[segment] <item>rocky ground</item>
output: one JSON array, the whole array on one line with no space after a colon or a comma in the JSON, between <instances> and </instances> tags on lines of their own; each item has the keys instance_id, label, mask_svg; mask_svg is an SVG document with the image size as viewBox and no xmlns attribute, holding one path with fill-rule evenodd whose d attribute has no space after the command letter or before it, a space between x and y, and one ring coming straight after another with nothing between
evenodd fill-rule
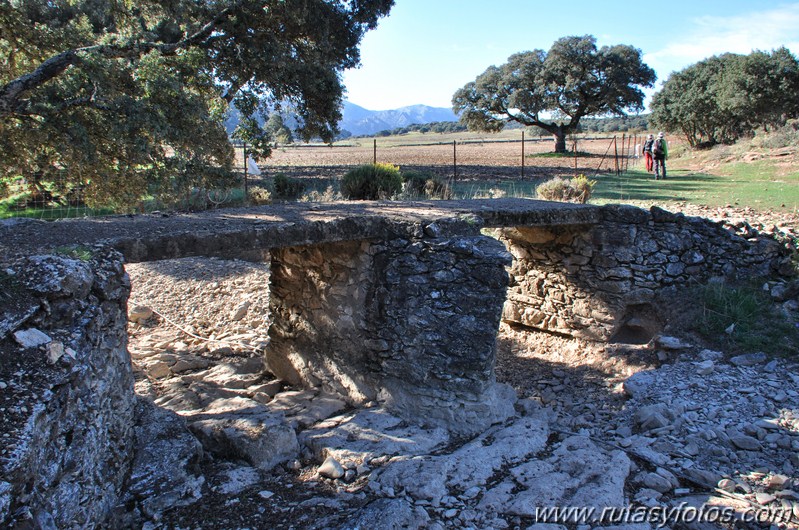
<instances>
[{"instance_id":1,"label":"rocky ground","mask_svg":"<svg viewBox=\"0 0 799 530\"><path fill-rule=\"evenodd\" d=\"M617 527L651 529L661 523L644 520L670 513L665 526L677 528L767 527L770 523L799 526L799 372L793 359L754 354L736 356L707 349L677 328L668 328L647 345L596 344L502 326L496 376L518 393L517 416L470 440L453 440L443 431L419 429L374 407L353 411L337 397L289 387L267 374L259 357L267 341L268 265L215 259L185 259L127 266L133 287L130 305L130 350L136 368L142 420L136 431L145 450L135 468L126 505L120 508L117 523L150 528L498 528L553 528L538 506L631 507L629 512L586 524L575 520L563 523L569 528ZM793 238L795 224L765 219L757 225ZM690 510L702 506L711 522L697 523ZM764 526L748 520L759 515Z\"/></svg>"}]
</instances>

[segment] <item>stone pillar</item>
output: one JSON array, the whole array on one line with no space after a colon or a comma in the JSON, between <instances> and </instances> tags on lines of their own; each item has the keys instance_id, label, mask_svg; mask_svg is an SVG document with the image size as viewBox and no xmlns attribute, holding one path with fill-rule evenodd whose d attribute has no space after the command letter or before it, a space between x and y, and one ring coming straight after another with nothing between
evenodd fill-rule
<instances>
[{"instance_id":1,"label":"stone pillar","mask_svg":"<svg viewBox=\"0 0 799 530\"><path fill-rule=\"evenodd\" d=\"M271 312L274 318L267 355L268 367L277 375L294 383L325 388L344 395L353 405L375 400L409 421L446 428L457 433L474 433L513 414L513 390L495 382L496 336L507 284L506 265L510 264L510 256L497 240L479 235L443 237L399 237L378 243L349 242L273 250Z\"/></svg>"},{"instance_id":2,"label":"stone pillar","mask_svg":"<svg viewBox=\"0 0 799 530\"><path fill-rule=\"evenodd\" d=\"M100 526L118 500L119 491L129 471L132 458L135 396L131 363L127 352L126 305L130 287L120 254L96 252L87 261L56 256L33 256L10 264L11 275L2 277L2 301L0 325L0 400L4 438L0 446L0 528L94 528Z\"/></svg>"},{"instance_id":3,"label":"stone pillar","mask_svg":"<svg viewBox=\"0 0 799 530\"><path fill-rule=\"evenodd\" d=\"M373 331L381 348L377 351L381 364L380 399L404 417L423 423L445 426L452 431L467 433L479 432L495 421L500 421L513 414L514 390L495 382L496 337L508 282L506 268L512 258L496 240L481 235L420 240L393 240L375 254L375 267L381 281L378 290L370 300Z\"/></svg>"}]
</instances>

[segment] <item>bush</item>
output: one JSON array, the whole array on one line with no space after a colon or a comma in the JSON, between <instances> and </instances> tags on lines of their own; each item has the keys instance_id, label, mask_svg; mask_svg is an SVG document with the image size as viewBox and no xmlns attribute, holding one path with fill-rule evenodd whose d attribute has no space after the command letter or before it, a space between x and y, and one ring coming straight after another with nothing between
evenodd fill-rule
<instances>
[{"instance_id":1,"label":"bush","mask_svg":"<svg viewBox=\"0 0 799 530\"><path fill-rule=\"evenodd\" d=\"M271 193L267 189L257 186L255 186L248 189L248 197L249 203L256 206L260 205L271 204Z\"/></svg>"},{"instance_id":2,"label":"bush","mask_svg":"<svg viewBox=\"0 0 799 530\"><path fill-rule=\"evenodd\" d=\"M753 143L756 146L769 149L777 149L792 146L799 144L799 120L794 119L788 121L786 125L768 133L761 133L757 134Z\"/></svg>"},{"instance_id":3,"label":"bush","mask_svg":"<svg viewBox=\"0 0 799 530\"><path fill-rule=\"evenodd\" d=\"M344 197L350 200L367 200L388 199L400 193L402 188L402 178L398 167L390 164L366 164L347 172L342 179L341 186L341 192Z\"/></svg>"},{"instance_id":4,"label":"bush","mask_svg":"<svg viewBox=\"0 0 799 530\"><path fill-rule=\"evenodd\" d=\"M334 191L333 186L327 186L324 192L320 192L317 190L313 190L299 198L300 202L335 202L342 199L341 193Z\"/></svg>"},{"instance_id":5,"label":"bush","mask_svg":"<svg viewBox=\"0 0 799 530\"><path fill-rule=\"evenodd\" d=\"M290 178L282 173L277 173L273 179L273 187L272 194L275 199L280 200L295 200L305 191L305 184L298 179Z\"/></svg>"},{"instance_id":6,"label":"bush","mask_svg":"<svg viewBox=\"0 0 799 530\"><path fill-rule=\"evenodd\" d=\"M505 198L507 195L507 191L499 188L487 188L489 189L480 190L475 193L473 197L475 199L496 199Z\"/></svg>"},{"instance_id":7,"label":"bush","mask_svg":"<svg viewBox=\"0 0 799 530\"><path fill-rule=\"evenodd\" d=\"M436 176L429 172L414 170L401 172L403 183L403 190L405 194L410 197L422 197L432 199L447 199L451 198L451 190L448 185Z\"/></svg>"},{"instance_id":8,"label":"bush","mask_svg":"<svg viewBox=\"0 0 799 530\"><path fill-rule=\"evenodd\" d=\"M546 200L569 202L586 203L591 197L596 181L590 180L583 175L568 180L558 177L543 183L536 187L536 195L540 198Z\"/></svg>"}]
</instances>

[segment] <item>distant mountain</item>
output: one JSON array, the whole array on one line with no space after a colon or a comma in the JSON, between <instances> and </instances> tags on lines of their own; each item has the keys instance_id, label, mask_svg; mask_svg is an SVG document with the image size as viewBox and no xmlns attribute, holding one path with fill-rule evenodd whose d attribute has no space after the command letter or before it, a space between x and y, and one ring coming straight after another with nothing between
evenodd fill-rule
<instances>
[{"instance_id":1,"label":"distant mountain","mask_svg":"<svg viewBox=\"0 0 799 530\"><path fill-rule=\"evenodd\" d=\"M362 135L371 135L384 130L389 130L407 126L413 124L422 124L436 122L458 121L458 117L453 113L451 109L434 107L423 105L414 105L391 110L375 111L369 110L345 100L342 110L343 117L339 125L341 131L347 131L355 136ZM225 125L229 134L233 132L239 120L239 113L235 107L231 107ZM289 125L294 122L291 115L287 114L284 118Z\"/></svg>"},{"instance_id":2,"label":"distant mountain","mask_svg":"<svg viewBox=\"0 0 799 530\"><path fill-rule=\"evenodd\" d=\"M434 107L423 105L414 105L391 110L375 111L369 110L345 100L342 110L343 118L339 126L342 131L348 131L353 135L370 135L385 130L389 130L414 124L420 124L445 121L457 121L458 117L453 113L451 109Z\"/></svg>"}]
</instances>

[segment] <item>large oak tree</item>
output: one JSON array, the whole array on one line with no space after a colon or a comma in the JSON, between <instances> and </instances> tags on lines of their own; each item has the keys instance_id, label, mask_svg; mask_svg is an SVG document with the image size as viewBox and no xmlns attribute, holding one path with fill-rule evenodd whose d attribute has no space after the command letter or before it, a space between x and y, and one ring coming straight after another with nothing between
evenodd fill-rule
<instances>
[{"instance_id":1,"label":"large oak tree","mask_svg":"<svg viewBox=\"0 0 799 530\"><path fill-rule=\"evenodd\" d=\"M653 124L670 131L681 132L692 146L732 143L742 136L753 134L755 130L781 127L790 119L799 118L799 61L787 48L783 47L771 52L755 51L748 55L727 53L705 59L669 76L660 91L653 96L651 105Z\"/></svg>"},{"instance_id":2,"label":"large oak tree","mask_svg":"<svg viewBox=\"0 0 799 530\"><path fill-rule=\"evenodd\" d=\"M230 177L233 152L222 122L231 103L243 115L238 135L265 156L271 139L257 119L259 113L270 113L287 101L298 116L300 136L330 139L336 134L343 91L340 72L359 63L359 44L363 34L388 12L394 0L140 0L133 2L114 0L0 0L0 187L15 178L40 189L60 184L62 193L81 187L96 204L133 205L146 191L164 193L193 186L216 185Z\"/></svg>"},{"instance_id":3,"label":"large oak tree","mask_svg":"<svg viewBox=\"0 0 799 530\"><path fill-rule=\"evenodd\" d=\"M643 109L644 95L640 87L652 87L656 79L654 71L643 62L641 51L629 45L606 46L598 49L593 36L571 36L558 39L548 51L536 50L512 55L504 65L491 67L453 95L453 110L460 115L460 120L473 130L501 131L509 120L528 126L535 126L545 130L555 136L555 152L566 152L566 135L576 130L582 117L614 114L623 116L626 111L639 111Z\"/></svg>"}]
</instances>

